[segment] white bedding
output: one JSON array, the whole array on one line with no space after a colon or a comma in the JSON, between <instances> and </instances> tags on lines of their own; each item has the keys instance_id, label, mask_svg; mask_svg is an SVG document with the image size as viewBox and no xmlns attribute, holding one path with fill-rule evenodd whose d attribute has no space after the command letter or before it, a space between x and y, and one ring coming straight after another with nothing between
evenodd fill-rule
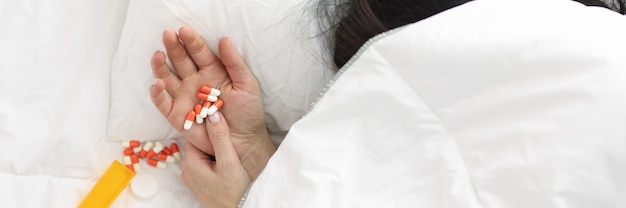
<instances>
[{"instance_id":1,"label":"white bedding","mask_svg":"<svg viewBox=\"0 0 626 208\"><path fill-rule=\"evenodd\" d=\"M478 207L617 207L625 203L626 193L626 123L624 31L624 17L596 8L589 8L564 0L514 4L510 2L498 4L496 0L482 0L463 10L451 11L394 33L374 44L350 65L309 114L294 126L288 137L250 192L246 207L300 207L373 206ZM0 185L0 207L76 207L111 162L122 159L120 144L105 140L110 98L110 69L125 19L128 1L0 0ZM172 164L165 170L150 169L143 163L145 168L159 175L161 186L159 193L152 199L139 199L128 189L120 195L112 207L199 207L198 202L180 180L180 167ZM501 52L497 46L535 50L523 57L539 60L542 67L520 73L518 68L504 68L510 71L498 71L489 64L506 64L489 59L476 66L482 55ZM491 22L503 24L489 33L510 35L483 47L470 44L484 44L478 36L462 36ZM557 26L590 33L571 35L543 33ZM533 20L537 27L519 31L503 17L525 17L517 20L520 27ZM549 38L547 42L510 42L529 34ZM569 18L604 21L608 24L565 24ZM522 51L511 50L496 56L502 60L517 57ZM542 17L553 16L557 10L560 23L540 21ZM419 52L429 54L428 59L402 59ZM583 50L569 50L566 46L575 43ZM572 71L559 68L559 64L571 65ZM398 101L391 106L382 105L391 100ZM468 55L464 59L454 55L460 53ZM412 40L411 44L393 41ZM597 42L581 41L591 37ZM281 119L281 129L288 125ZM556 46L542 43L563 43ZM449 62L450 57L460 58Z\"/></svg>"},{"instance_id":2,"label":"white bedding","mask_svg":"<svg viewBox=\"0 0 626 208\"><path fill-rule=\"evenodd\" d=\"M124 1L9 0L0 2L0 82L0 207L76 207L108 166L115 159L122 161L121 146L116 142L109 142L104 139L109 106L110 66L119 40L128 2ZM162 187L158 195L151 200L143 200L133 196L130 191L124 191L112 207L198 207L196 200L180 180L178 166L172 166L164 171L153 171L161 176Z\"/></svg>"},{"instance_id":3,"label":"white bedding","mask_svg":"<svg viewBox=\"0 0 626 208\"><path fill-rule=\"evenodd\" d=\"M262 84L268 86L264 92L267 102L268 124L278 144L290 125L302 115L327 79L331 77L330 69L322 66L318 45L313 38L304 40L292 34L310 35L308 29L298 24L308 19L300 11L306 2L298 0L260 0L243 3L238 1L203 1L197 0L175 1L128 1L98 2L90 1L0 0L0 122L0 139L3 143L0 155L0 195L0 207L76 207L113 160L122 160L122 149L117 141L126 139L161 140L167 144L180 139L167 124L159 121L160 116L149 101L147 89L152 80L149 65L149 54L162 47L160 40L161 30L168 28L175 29L183 25L189 25L197 29L212 48L216 40L226 35L230 36L238 49L245 57ZM113 207L200 207L194 196L180 181L180 165L170 165L165 171L152 168L142 161L144 169L159 175L161 186L158 195L150 199L139 199L128 189L119 196ZM153 129L164 130L160 134Z\"/></svg>"},{"instance_id":4,"label":"white bedding","mask_svg":"<svg viewBox=\"0 0 626 208\"><path fill-rule=\"evenodd\" d=\"M571 1L555 0L479 0L449 10L425 20L374 38L340 72L336 79L308 114L293 125L285 139L249 192L245 207L518 207L522 208L565 207L623 207L626 203L626 50L626 17L604 9L587 7Z\"/></svg>"}]
</instances>

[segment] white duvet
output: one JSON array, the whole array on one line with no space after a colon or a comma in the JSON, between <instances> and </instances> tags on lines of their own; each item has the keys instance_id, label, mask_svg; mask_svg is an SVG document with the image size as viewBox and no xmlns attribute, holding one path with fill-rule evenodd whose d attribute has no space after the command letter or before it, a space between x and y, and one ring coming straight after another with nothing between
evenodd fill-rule
<instances>
[{"instance_id":1,"label":"white duvet","mask_svg":"<svg viewBox=\"0 0 626 208\"><path fill-rule=\"evenodd\" d=\"M556 207L625 207L626 201L626 74L626 18L601 8L589 8L574 2L557 0L527 1L480 0L447 11L428 19L379 36L367 44L352 61L342 68L334 81L308 114L294 125L265 170L252 187L245 205L249 207Z\"/></svg>"}]
</instances>

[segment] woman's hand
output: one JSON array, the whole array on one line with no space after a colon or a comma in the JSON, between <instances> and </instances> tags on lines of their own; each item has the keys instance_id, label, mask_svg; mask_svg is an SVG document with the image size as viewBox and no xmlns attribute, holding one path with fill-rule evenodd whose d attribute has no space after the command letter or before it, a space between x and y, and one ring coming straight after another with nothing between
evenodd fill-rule
<instances>
[{"instance_id":1,"label":"woman's hand","mask_svg":"<svg viewBox=\"0 0 626 208\"><path fill-rule=\"evenodd\" d=\"M181 177L184 183L194 192L196 196L202 203L204 207L236 207L251 182L236 153L231 140L227 123L221 117L221 113L218 112L208 118L206 125L206 129L214 149L216 161L212 161L207 154L203 152L187 141L185 145L185 156L182 163L182 172Z\"/></svg>"},{"instance_id":2,"label":"woman's hand","mask_svg":"<svg viewBox=\"0 0 626 208\"><path fill-rule=\"evenodd\" d=\"M184 130L183 125L187 113L191 111L199 100L196 96L201 85L208 85L219 90L223 93L218 97L224 101L224 105L220 110L228 120L231 127L230 132L235 150L251 178L256 178L274 152L276 148L270 139L265 124L265 117L259 84L231 43L227 38L221 40L219 46L219 52L221 60L209 49L202 39L190 27L182 27L177 35L173 30L164 30L163 35L163 41L169 59L177 73L173 73L165 61L165 54L160 51L155 52L151 62L153 73L156 79L155 83L150 90L153 103L173 127L177 129L192 144L202 151L212 155L214 151L205 125L194 124L190 130ZM171 99L165 94L164 90L170 95Z\"/></svg>"}]
</instances>

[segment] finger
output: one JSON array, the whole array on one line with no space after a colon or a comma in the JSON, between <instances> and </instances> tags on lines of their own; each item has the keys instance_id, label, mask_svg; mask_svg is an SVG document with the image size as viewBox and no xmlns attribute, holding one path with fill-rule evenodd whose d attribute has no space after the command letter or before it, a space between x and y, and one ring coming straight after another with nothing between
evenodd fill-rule
<instances>
[{"instance_id":1,"label":"finger","mask_svg":"<svg viewBox=\"0 0 626 208\"><path fill-rule=\"evenodd\" d=\"M209 154L214 154L214 148L210 141L211 140L205 139L209 137L206 133L206 129L204 128L199 128L200 126L196 127L195 123L191 130L189 130L189 136L186 137L186 140L193 144L193 145L201 151L206 153ZM178 124L182 124L182 121L181 123ZM182 131L184 130L179 130ZM192 132L195 131L197 132Z\"/></svg>"},{"instance_id":2,"label":"finger","mask_svg":"<svg viewBox=\"0 0 626 208\"><path fill-rule=\"evenodd\" d=\"M256 80L250 71L242 58L236 50L228 38L223 38L220 42L219 47L219 51L222 61L225 66L228 74L236 88L238 84L239 85L243 85L244 87L256 82Z\"/></svg>"},{"instance_id":3,"label":"finger","mask_svg":"<svg viewBox=\"0 0 626 208\"><path fill-rule=\"evenodd\" d=\"M186 164L189 170L192 171L199 165L210 165L212 162L207 154L199 149L199 148L193 145L190 141L186 140L185 141L185 154L184 156L186 160Z\"/></svg>"},{"instance_id":4,"label":"finger","mask_svg":"<svg viewBox=\"0 0 626 208\"><path fill-rule=\"evenodd\" d=\"M184 47L180 41L178 36L175 31L169 30L165 30L163 33L163 42L167 51L167 55L179 76L183 80L194 75L197 71L196 65L194 63L187 53Z\"/></svg>"},{"instance_id":5,"label":"finger","mask_svg":"<svg viewBox=\"0 0 626 208\"><path fill-rule=\"evenodd\" d=\"M150 89L151 100L158 110L166 117L170 114L172 107L172 100L166 96L165 92L164 91L165 85L164 81L156 78L153 84Z\"/></svg>"},{"instance_id":6,"label":"finger","mask_svg":"<svg viewBox=\"0 0 626 208\"><path fill-rule=\"evenodd\" d=\"M154 77L158 79L162 79L165 83L166 88L165 89L170 96L176 97L175 93L176 89L180 86L181 81L175 74L171 72L169 67L165 61L165 54L161 51L156 51L153 56L151 62L152 69Z\"/></svg>"},{"instance_id":7,"label":"finger","mask_svg":"<svg viewBox=\"0 0 626 208\"><path fill-rule=\"evenodd\" d=\"M184 147L184 155L183 160L181 166L182 169L181 178L185 183L188 187L192 188L194 184L189 184L196 179L201 178L205 179L213 174L210 167L211 167L213 162L209 159L207 155L191 143L190 141L186 140Z\"/></svg>"},{"instance_id":8,"label":"finger","mask_svg":"<svg viewBox=\"0 0 626 208\"><path fill-rule=\"evenodd\" d=\"M184 26L180 28L179 33L180 38L186 50L199 70L204 70L202 69L209 68L216 64L220 64L220 61L212 51L211 51L203 40L192 28Z\"/></svg>"},{"instance_id":9,"label":"finger","mask_svg":"<svg viewBox=\"0 0 626 208\"><path fill-rule=\"evenodd\" d=\"M222 115L219 111L214 114L209 116L209 122L207 122L207 132L214 149L216 162L218 168L231 168L237 165L241 165L237 154L233 146L230 136L230 130L227 124Z\"/></svg>"}]
</instances>

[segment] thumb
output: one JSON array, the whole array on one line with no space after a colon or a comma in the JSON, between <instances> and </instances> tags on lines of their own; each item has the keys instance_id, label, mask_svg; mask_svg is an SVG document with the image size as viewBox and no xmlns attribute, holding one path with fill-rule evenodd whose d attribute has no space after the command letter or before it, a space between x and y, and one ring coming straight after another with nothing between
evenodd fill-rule
<instances>
[{"instance_id":1,"label":"thumb","mask_svg":"<svg viewBox=\"0 0 626 208\"><path fill-rule=\"evenodd\" d=\"M247 87L256 82L256 80L244 61L233 45L229 38L222 38L219 44L219 53L221 57L223 63L229 76L234 84L243 84L242 88L243 87Z\"/></svg>"},{"instance_id":2,"label":"thumb","mask_svg":"<svg viewBox=\"0 0 626 208\"><path fill-rule=\"evenodd\" d=\"M206 122L208 136L213 146L215 154L216 164L217 166L222 168L231 167L235 165L240 164L238 156L235 150L231 140L230 134L230 130L226 121L225 121L221 112L218 111L208 117L209 122Z\"/></svg>"}]
</instances>

